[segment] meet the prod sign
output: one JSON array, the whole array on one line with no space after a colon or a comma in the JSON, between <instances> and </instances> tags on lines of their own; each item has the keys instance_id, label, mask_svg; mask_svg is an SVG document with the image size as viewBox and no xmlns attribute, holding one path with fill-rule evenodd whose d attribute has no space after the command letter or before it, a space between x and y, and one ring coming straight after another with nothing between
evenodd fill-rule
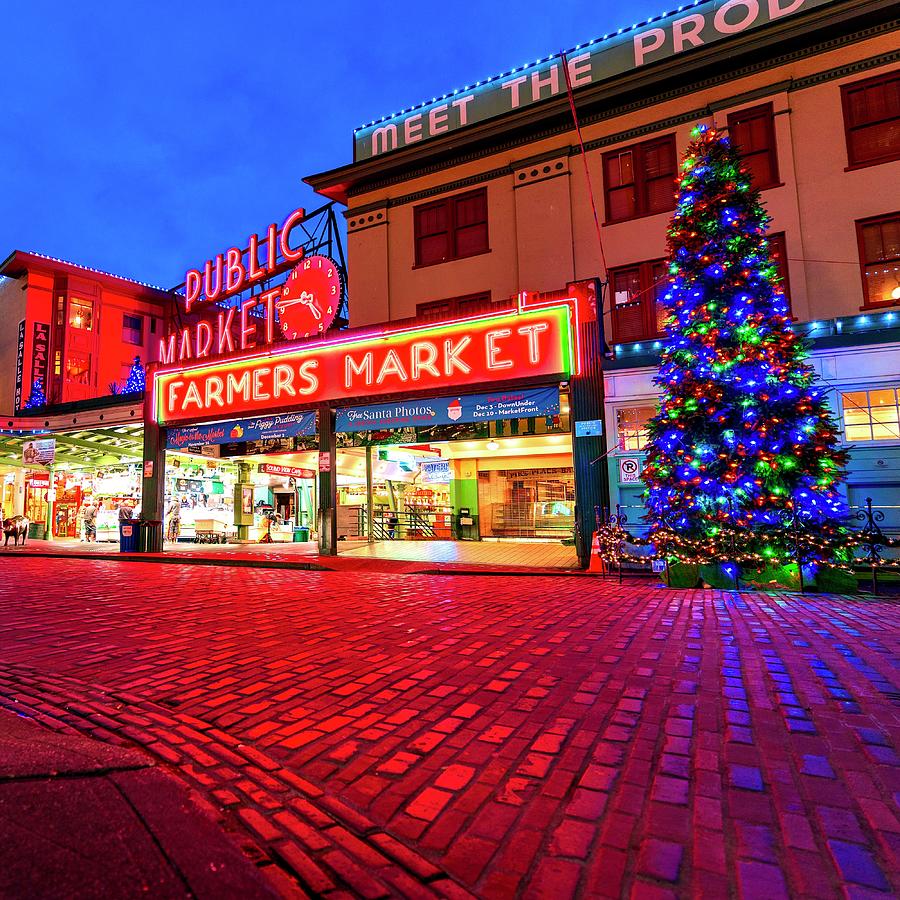
<instances>
[{"instance_id":1,"label":"meet the prod sign","mask_svg":"<svg viewBox=\"0 0 900 900\"><path fill-rule=\"evenodd\" d=\"M150 372L153 420L168 425L236 414L256 414L376 395L445 390L451 386L462 386L538 377L567 378L577 367L575 304L569 300L550 305L457 321L326 341L313 341L276 351L183 367L167 367Z\"/></svg>"}]
</instances>

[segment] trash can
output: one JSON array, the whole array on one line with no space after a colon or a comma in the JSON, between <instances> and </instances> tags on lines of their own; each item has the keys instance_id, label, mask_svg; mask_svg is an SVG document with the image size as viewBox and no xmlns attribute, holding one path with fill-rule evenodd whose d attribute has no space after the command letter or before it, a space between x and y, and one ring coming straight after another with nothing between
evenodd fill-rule
<instances>
[{"instance_id":1,"label":"trash can","mask_svg":"<svg viewBox=\"0 0 900 900\"><path fill-rule=\"evenodd\" d=\"M467 540L480 540L478 521L478 516L471 513L470 509L466 508L461 508L457 514L456 519L456 529L457 539L462 541Z\"/></svg>"},{"instance_id":2,"label":"trash can","mask_svg":"<svg viewBox=\"0 0 900 900\"><path fill-rule=\"evenodd\" d=\"M28 526L28 537L31 541L36 539L41 540L45 538L45 525L41 522L31 522Z\"/></svg>"},{"instance_id":3,"label":"trash can","mask_svg":"<svg viewBox=\"0 0 900 900\"><path fill-rule=\"evenodd\" d=\"M142 553L153 552L157 552L162 546L162 521L152 520L138 522L139 529L137 551Z\"/></svg>"},{"instance_id":4,"label":"trash can","mask_svg":"<svg viewBox=\"0 0 900 900\"><path fill-rule=\"evenodd\" d=\"M121 521L119 526L120 536L120 552L135 553L138 549L139 523L134 520Z\"/></svg>"},{"instance_id":5,"label":"trash can","mask_svg":"<svg viewBox=\"0 0 900 900\"><path fill-rule=\"evenodd\" d=\"M309 540L310 530L308 526L299 526L294 529L293 536L293 542L308 542Z\"/></svg>"}]
</instances>

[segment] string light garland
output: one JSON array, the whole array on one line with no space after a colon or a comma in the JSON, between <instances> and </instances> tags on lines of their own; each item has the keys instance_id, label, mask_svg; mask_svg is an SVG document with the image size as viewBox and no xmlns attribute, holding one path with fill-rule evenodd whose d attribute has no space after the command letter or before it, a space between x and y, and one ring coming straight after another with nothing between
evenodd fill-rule
<instances>
[{"instance_id":1,"label":"string light garland","mask_svg":"<svg viewBox=\"0 0 900 900\"><path fill-rule=\"evenodd\" d=\"M676 208L668 233L669 285L663 300L667 312L666 333L656 384L661 390L660 412L649 422L648 458L642 474L651 536L657 554L673 561L706 564L719 561L749 567L776 566L798 561L809 570L823 564L848 564L848 506L838 490L849 455L838 447L838 431L801 339L794 331L766 235L769 219L739 155L723 133L702 124L695 129L681 167Z\"/></svg>"}]
</instances>

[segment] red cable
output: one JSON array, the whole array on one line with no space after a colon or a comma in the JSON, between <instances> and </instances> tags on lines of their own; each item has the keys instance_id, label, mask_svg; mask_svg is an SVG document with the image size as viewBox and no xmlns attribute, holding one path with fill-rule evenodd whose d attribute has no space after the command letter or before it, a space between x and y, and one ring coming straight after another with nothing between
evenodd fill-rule
<instances>
[{"instance_id":1,"label":"red cable","mask_svg":"<svg viewBox=\"0 0 900 900\"><path fill-rule=\"evenodd\" d=\"M566 52L561 52L562 66L566 84L568 98L574 124L580 147L597 236L601 260L604 272L604 278L608 280L608 270L603 245L601 229L586 153L585 146L577 113L570 76L568 69Z\"/></svg>"}]
</instances>

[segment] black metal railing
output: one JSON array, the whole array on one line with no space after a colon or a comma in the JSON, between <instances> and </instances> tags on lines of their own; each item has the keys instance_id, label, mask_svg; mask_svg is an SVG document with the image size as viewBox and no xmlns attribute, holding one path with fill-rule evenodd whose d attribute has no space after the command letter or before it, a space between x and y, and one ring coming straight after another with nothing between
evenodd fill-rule
<instances>
[{"instance_id":1,"label":"black metal railing","mask_svg":"<svg viewBox=\"0 0 900 900\"><path fill-rule=\"evenodd\" d=\"M850 521L862 523L860 528L851 528L847 537L846 547L850 552L845 566L858 577L868 575L873 593L879 593L879 576L889 573L900 575L900 506L873 507L872 498L866 498L864 506L851 507ZM669 565L666 556L657 552L649 536L649 526L642 522L629 523L628 510L637 510L637 519L644 517L645 507L617 505L614 512L606 508L595 507L597 545L594 551L601 561L606 572L613 575L644 574L649 570L661 571ZM782 516L782 523L791 538L794 562L798 564L799 587L801 591L811 587L804 579L804 565L815 543L804 515L788 512ZM735 568L735 589L738 585L737 566Z\"/></svg>"}]
</instances>

